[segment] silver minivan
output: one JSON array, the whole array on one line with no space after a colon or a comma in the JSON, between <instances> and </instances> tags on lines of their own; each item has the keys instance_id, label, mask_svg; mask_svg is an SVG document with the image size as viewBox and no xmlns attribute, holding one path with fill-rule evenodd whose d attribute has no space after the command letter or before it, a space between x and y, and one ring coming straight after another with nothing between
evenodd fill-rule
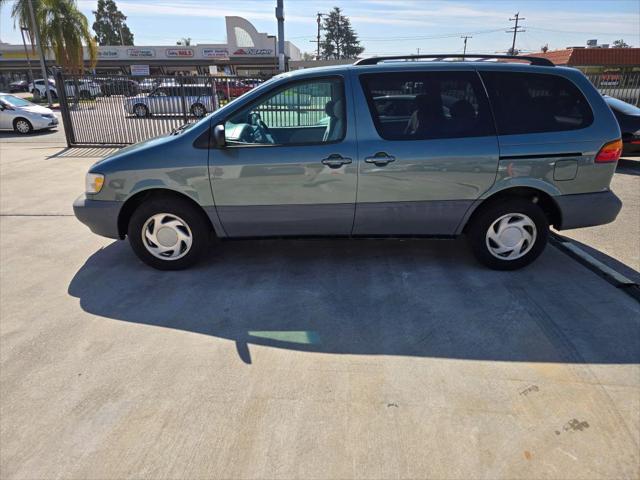
<instances>
[{"instance_id":1,"label":"silver minivan","mask_svg":"<svg viewBox=\"0 0 640 480\"><path fill-rule=\"evenodd\" d=\"M307 69L277 76L210 115L171 134L124 149L92 166L87 176L86 191L74 204L75 215L94 232L112 238L128 239L135 253L147 264L160 269L179 269L192 265L211 245L211 239L297 236L422 236L455 237L465 234L476 257L490 268L510 270L523 267L540 255L546 245L550 224L560 230L603 224L615 220L622 204L609 187L622 146L618 124L601 95L579 70L557 67L540 57L491 57L491 61L467 61L490 56L468 55L465 61L449 61L438 56L383 57L361 60L352 65Z\"/></svg>"}]
</instances>

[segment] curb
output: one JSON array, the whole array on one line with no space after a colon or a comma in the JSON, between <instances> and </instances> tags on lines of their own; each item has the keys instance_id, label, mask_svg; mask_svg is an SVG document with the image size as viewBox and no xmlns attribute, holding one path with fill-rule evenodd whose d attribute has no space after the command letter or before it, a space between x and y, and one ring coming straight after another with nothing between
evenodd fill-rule
<instances>
[{"instance_id":1,"label":"curb","mask_svg":"<svg viewBox=\"0 0 640 480\"><path fill-rule=\"evenodd\" d=\"M636 300L640 302L640 285L597 259L573 243L568 239L556 233L550 232L549 240L551 244L598 275L612 285L622 290Z\"/></svg>"}]
</instances>

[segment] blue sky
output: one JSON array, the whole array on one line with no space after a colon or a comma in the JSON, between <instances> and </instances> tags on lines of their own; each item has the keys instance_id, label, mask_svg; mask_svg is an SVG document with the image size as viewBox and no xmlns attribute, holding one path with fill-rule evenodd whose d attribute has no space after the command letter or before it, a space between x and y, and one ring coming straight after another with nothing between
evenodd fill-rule
<instances>
[{"instance_id":1,"label":"blue sky","mask_svg":"<svg viewBox=\"0 0 640 480\"><path fill-rule=\"evenodd\" d=\"M479 53L492 53L510 48L511 36L504 31L512 25L507 19L518 10L524 18L523 24L526 31L518 35L517 47L525 51L537 50L546 43L553 49L574 45L584 45L587 39L597 38L600 43L612 43L618 37L635 46L640 46L640 0L449 0L285 0L285 36L303 51L313 51L316 28L315 12L328 12L333 6L340 6L349 17L368 54L393 54L421 52L462 52L462 34L473 35L467 50ZM192 37L192 43L225 43L224 15L243 16L253 23L259 31L276 34L276 22L274 16L275 0L157 0L121 0L116 3L128 17L127 23L134 33L136 45L174 44L180 37ZM0 11L0 40L11 43L20 43L19 31L15 31L9 14L11 2ZM77 0L78 5L92 23L96 0Z\"/></svg>"}]
</instances>

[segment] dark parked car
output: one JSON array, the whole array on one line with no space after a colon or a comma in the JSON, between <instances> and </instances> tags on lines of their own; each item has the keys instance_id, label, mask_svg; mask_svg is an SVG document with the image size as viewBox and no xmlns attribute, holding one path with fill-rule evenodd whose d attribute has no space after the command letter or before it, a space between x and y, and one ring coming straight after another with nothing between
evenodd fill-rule
<instances>
[{"instance_id":1,"label":"dark parked car","mask_svg":"<svg viewBox=\"0 0 640 480\"><path fill-rule=\"evenodd\" d=\"M619 124L622 133L623 149L623 155L627 155L640 156L640 108L615 98L605 95L604 97L606 102L613 112Z\"/></svg>"},{"instance_id":2,"label":"dark parked car","mask_svg":"<svg viewBox=\"0 0 640 480\"><path fill-rule=\"evenodd\" d=\"M9 85L9 93L24 92L28 92L29 90L29 85L28 81L24 80L20 80L12 82Z\"/></svg>"},{"instance_id":3,"label":"dark parked car","mask_svg":"<svg viewBox=\"0 0 640 480\"><path fill-rule=\"evenodd\" d=\"M138 95L140 91L138 82L125 78L100 78L95 81L99 83L101 91L104 96L119 95L123 95L129 97Z\"/></svg>"}]
</instances>

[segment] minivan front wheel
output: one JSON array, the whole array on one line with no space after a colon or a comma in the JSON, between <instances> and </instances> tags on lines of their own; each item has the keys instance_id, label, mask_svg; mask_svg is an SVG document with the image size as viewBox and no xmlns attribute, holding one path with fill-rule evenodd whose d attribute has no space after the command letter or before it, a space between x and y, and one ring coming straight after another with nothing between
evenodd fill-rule
<instances>
[{"instance_id":1,"label":"minivan front wheel","mask_svg":"<svg viewBox=\"0 0 640 480\"><path fill-rule=\"evenodd\" d=\"M522 198L507 198L498 203L489 204L474 216L467 231L472 251L478 260L490 268L500 270L512 270L524 267L529 264L541 254L547 243L549 227L548 220L543 210L535 202Z\"/></svg>"},{"instance_id":2,"label":"minivan front wheel","mask_svg":"<svg viewBox=\"0 0 640 480\"><path fill-rule=\"evenodd\" d=\"M209 222L200 211L187 201L179 198L167 197L152 197L137 208L133 213L129 222L127 235L132 249L141 260L152 267L162 270L178 270L186 268L194 264L201 256L209 245L211 238L211 230Z\"/></svg>"}]
</instances>

